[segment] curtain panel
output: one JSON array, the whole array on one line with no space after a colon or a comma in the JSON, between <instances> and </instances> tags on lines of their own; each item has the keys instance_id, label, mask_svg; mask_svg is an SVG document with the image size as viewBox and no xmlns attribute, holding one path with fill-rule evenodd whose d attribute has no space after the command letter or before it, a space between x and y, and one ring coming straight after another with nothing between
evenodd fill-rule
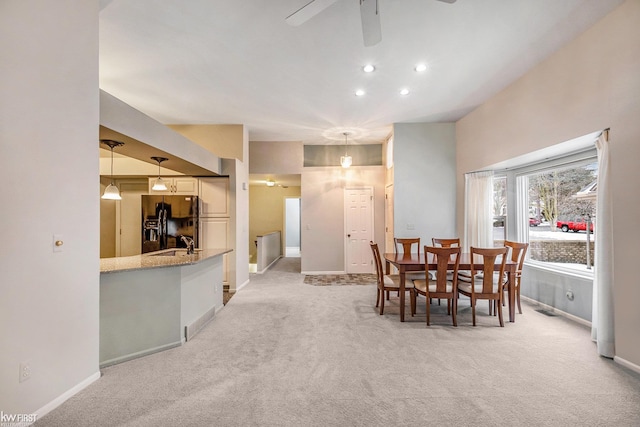
<instances>
[{"instance_id":1,"label":"curtain panel","mask_svg":"<svg viewBox=\"0 0 640 427\"><path fill-rule=\"evenodd\" d=\"M471 246L476 247L493 247L493 171L481 171L465 174L465 189L464 230L463 246L465 252L469 252Z\"/></svg>"}]
</instances>

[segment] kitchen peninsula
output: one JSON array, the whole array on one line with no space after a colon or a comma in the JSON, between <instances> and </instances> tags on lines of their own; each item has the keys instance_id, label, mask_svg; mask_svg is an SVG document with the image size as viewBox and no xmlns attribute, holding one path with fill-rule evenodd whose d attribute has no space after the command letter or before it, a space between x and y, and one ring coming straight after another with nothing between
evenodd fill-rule
<instances>
[{"instance_id":1,"label":"kitchen peninsula","mask_svg":"<svg viewBox=\"0 0 640 427\"><path fill-rule=\"evenodd\" d=\"M223 256L232 249L196 249L194 254L187 254L187 250L174 248L161 251L125 257L107 258L100 259L100 366L104 367L181 345L193 337L223 306Z\"/></svg>"}]
</instances>

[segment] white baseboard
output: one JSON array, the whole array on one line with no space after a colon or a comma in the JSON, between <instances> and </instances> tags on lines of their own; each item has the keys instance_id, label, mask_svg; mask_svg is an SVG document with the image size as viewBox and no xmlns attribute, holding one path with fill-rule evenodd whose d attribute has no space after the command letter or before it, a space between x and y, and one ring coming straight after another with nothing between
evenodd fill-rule
<instances>
[{"instance_id":1,"label":"white baseboard","mask_svg":"<svg viewBox=\"0 0 640 427\"><path fill-rule=\"evenodd\" d=\"M100 363L100 368L106 367L121 363L141 357L167 350L172 348L181 346L183 344L184 336L182 336L180 340L152 348L143 350L138 352L131 353L126 355L107 360Z\"/></svg>"},{"instance_id":2,"label":"white baseboard","mask_svg":"<svg viewBox=\"0 0 640 427\"><path fill-rule=\"evenodd\" d=\"M234 293L237 292L250 283L250 281L248 278L247 280L235 289Z\"/></svg>"},{"instance_id":3,"label":"white baseboard","mask_svg":"<svg viewBox=\"0 0 640 427\"><path fill-rule=\"evenodd\" d=\"M280 259L282 258L282 254L275 259L270 264L260 271L257 271L257 274L262 274L266 271L275 263Z\"/></svg>"},{"instance_id":4,"label":"white baseboard","mask_svg":"<svg viewBox=\"0 0 640 427\"><path fill-rule=\"evenodd\" d=\"M639 374L640 374L640 366L637 365L622 358L618 356L614 356L614 361L619 364Z\"/></svg>"},{"instance_id":5,"label":"white baseboard","mask_svg":"<svg viewBox=\"0 0 640 427\"><path fill-rule=\"evenodd\" d=\"M37 415L37 419L41 418L64 403L67 400L72 397L97 380L101 377L100 370L90 376L67 391L42 407L38 409L35 413Z\"/></svg>"},{"instance_id":6,"label":"white baseboard","mask_svg":"<svg viewBox=\"0 0 640 427\"><path fill-rule=\"evenodd\" d=\"M567 318L578 323L591 328L593 324L589 321L576 316L558 309L554 307L540 302L532 299L528 297L521 295L521 300L524 300L534 305L537 305L546 310L553 313Z\"/></svg>"}]
</instances>

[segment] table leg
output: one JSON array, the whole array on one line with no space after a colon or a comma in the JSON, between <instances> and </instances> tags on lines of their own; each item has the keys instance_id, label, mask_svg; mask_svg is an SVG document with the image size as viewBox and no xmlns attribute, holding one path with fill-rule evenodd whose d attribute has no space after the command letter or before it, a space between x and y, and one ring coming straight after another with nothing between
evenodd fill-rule
<instances>
[{"instance_id":1,"label":"table leg","mask_svg":"<svg viewBox=\"0 0 640 427\"><path fill-rule=\"evenodd\" d=\"M508 273L508 287L509 309L509 322L515 322L515 284L514 286L515 280L515 272L510 270Z\"/></svg>"},{"instance_id":2,"label":"table leg","mask_svg":"<svg viewBox=\"0 0 640 427\"><path fill-rule=\"evenodd\" d=\"M405 271L404 267L401 267L399 272L400 278L400 303L399 301L400 307L400 322L404 322L405 300Z\"/></svg>"}]
</instances>

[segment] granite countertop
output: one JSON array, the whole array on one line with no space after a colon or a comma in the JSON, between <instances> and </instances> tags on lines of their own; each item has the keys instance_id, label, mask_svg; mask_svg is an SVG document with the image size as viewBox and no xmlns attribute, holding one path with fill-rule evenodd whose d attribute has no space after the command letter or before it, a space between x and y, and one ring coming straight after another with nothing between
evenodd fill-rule
<instances>
[{"instance_id":1,"label":"granite countertop","mask_svg":"<svg viewBox=\"0 0 640 427\"><path fill-rule=\"evenodd\" d=\"M195 264L210 258L223 255L232 251L232 249L196 249L194 254L186 255L186 249L176 248L164 250L126 257L104 258L100 258L100 273L108 273L132 270L136 270L179 266ZM161 254L168 254L176 251L176 255L170 256Z\"/></svg>"}]
</instances>

